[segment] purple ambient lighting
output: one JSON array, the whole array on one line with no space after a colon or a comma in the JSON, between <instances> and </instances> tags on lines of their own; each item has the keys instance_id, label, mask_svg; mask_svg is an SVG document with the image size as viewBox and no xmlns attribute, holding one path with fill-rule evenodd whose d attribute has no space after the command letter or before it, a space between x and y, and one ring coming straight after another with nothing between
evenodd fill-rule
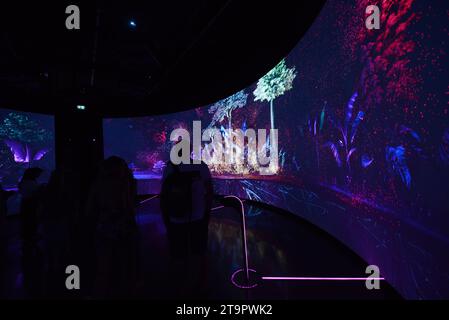
<instances>
[{"instance_id":1,"label":"purple ambient lighting","mask_svg":"<svg viewBox=\"0 0 449 320\"><path fill-rule=\"evenodd\" d=\"M361 277L261 277L263 281L264 280L277 280L298 281L358 281L377 280L385 280L385 278L381 277L382 278Z\"/></svg>"},{"instance_id":2,"label":"purple ambient lighting","mask_svg":"<svg viewBox=\"0 0 449 320\"><path fill-rule=\"evenodd\" d=\"M159 197L159 195L155 195L147 199L141 201L140 204L142 204L158 197Z\"/></svg>"},{"instance_id":3,"label":"purple ambient lighting","mask_svg":"<svg viewBox=\"0 0 449 320\"><path fill-rule=\"evenodd\" d=\"M246 270L242 269L238 269L232 274L231 279L232 284L237 287L243 289L248 289L255 288L258 284L256 283L245 285L238 284L235 278L240 272L244 272ZM253 269L248 269L249 272L255 273L257 272Z\"/></svg>"},{"instance_id":4,"label":"purple ambient lighting","mask_svg":"<svg viewBox=\"0 0 449 320\"><path fill-rule=\"evenodd\" d=\"M211 211L219 210L220 209L225 208L225 206L223 205L219 206L218 206L211 209ZM243 204L244 200L241 200L239 197L239 199Z\"/></svg>"},{"instance_id":5,"label":"purple ambient lighting","mask_svg":"<svg viewBox=\"0 0 449 320\"><path fill-rule=\"evenodd\" d=\"M228 195L223 198L231 198L235 199L239 202L241 207L242 223L243 240L245 264L244 269L246 273L246 279L249 283L249 265L248 260L247 243L246 226L245 215L245 211L244 206L242 200L238 197L232 195Z\"/></svg>"}]
</instances>

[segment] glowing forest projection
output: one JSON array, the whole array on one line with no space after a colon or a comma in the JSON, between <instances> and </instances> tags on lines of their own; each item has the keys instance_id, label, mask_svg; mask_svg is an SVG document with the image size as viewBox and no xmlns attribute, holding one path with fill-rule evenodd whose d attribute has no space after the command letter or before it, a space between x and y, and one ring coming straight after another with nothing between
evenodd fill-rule
<instances>
[{"instance_id":1,"label":"glowing forest projection","mask_svg":"<svg viewBox=\"0 0 449 320\"><path fill-rule=\"evenodd\" d=\"M50 171L54 168L54 138L53 117L30 113L18 112L6 109L0 109L0 181L4 187L15 187L19 181L24 170L29 167L41 167L44 171L43 179L49 175Z\"/></svg>"},{"instance_id":2,"label":"glowing forest projection","mask_svg":"<svg viewBox=\"0 0 449 320\"><path fill-rule=\"evenodd\" d=\"M369 202L378 203L413 214L407 199L419 199L426 207L425 212L443 208L444 201L430 202L418 194L428 194L437 180L442 186L447 182L441 181L448 169L448 85L444 67L447 57L443 41L448 32L433 26L434 19L443 19L438 8L430 8L418 1L382 1L381 19L386 27L379 30L367 30L364 24L349 18L352 13L363 11L369 1L330 1L309 31L295 49L252 86L210 105L171 115L105 121L106 154L118 154L124 156L135 171L159 174L168 160L171 146L169 135L175 128L184 128L191 132L193 120L201 120L204 128L218 127L221 131L224 145L231 145L234 152L247 156L247 150L235 144L227 129L279 129L279 167L273 168L278 180L300 177L350 193ZM223 166L220 162L209 164L215 176L257 177L258 165L256 159L247 159L244 165Z\"/></svg>"},{"instance_id":3,"label":"glowing forest projection","mask_svg":"<svg viewBox=\"0 0 449 320\"><path fill-rule=\"evenodd\" d=\"M331 211L315 210L308 218L346 242L363 257L376 258L379 264L400 256L406 269L403 274L387 275L396 279L402 293L410 297L441 296L448 292L416 278L435 278L437 274L449 280L448 272L434 269L442 259L449 261L449 257L433 251L431 247L417 242L410 234L422 233L443 243L449 243L449 92L447 39L449 34L447 26L447 7L441 2L413 0L389 0L379 1L357 0L329 0L309 30L290 54L251 86L208 106L191 106L193 110L164 116L105 120L105 155L116 154L126 158L136 175L159 176L170 153L169 133L179 127L192 131L193 120L202 120L203 127L214 126L220 129L226 143L232 143L226 135L226 129L277 129L279 140L279 166L272 171L277 173L269 179L258 174L256 163L239 167L210 166L215 177L226 181L226 192L235 191L248 198L296 210L291 201L306 203L311 199L321 199L316 190L330 193L334 199ZM366 6L378 4L381 14L380 30L367 30L364 22ZM330 214L336 207L363 207L364 216L346 216L348 210L341 212L337 217ZM360 238L371 245L361 246ZM408 225L415 231L402 231ZM400 254L395 249L408 247ZM376 208L372 213L365 208Z\"/></svg>"}]
</instances>

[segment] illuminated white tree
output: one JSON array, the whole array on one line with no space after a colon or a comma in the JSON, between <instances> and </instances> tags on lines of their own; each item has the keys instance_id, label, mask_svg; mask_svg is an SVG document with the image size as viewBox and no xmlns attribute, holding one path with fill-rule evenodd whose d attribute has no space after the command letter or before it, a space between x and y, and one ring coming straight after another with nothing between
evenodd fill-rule
<instances>
[{"instance_id":1,"label":"illuminated white tree","mask_svg":"<svg viewBox=\"0 0 449 320\"><path fill-rule=\"evenodd\" d=\"M273 101L278 97L282 95L293 87L293 81L296 76L295 67L291 68L288 68L285 63L284 59L257 82L257 87L253 93L255 97L255 101L266 101L270 103L270 112L271 128L274 129L275 127L274 122L274 118Z\"/></svg>"},{"instance_id":2,"label":"illuminated white tree","mask_svg":"<svg viewBox=\"0 0 449 320\"><path fill-rule=\"evenodd\" d=\"M244 107L246 105L247 101L248 94L247 94L242 90L231 96L227 98L223 99L219 101L213 105L208 110L210 114L214 114L211 122L210 127L214 126L215 123L220 122L227 118L228 120L229 129L232 129L232 112L236 109Z\"/></svg>"}]
</instances>

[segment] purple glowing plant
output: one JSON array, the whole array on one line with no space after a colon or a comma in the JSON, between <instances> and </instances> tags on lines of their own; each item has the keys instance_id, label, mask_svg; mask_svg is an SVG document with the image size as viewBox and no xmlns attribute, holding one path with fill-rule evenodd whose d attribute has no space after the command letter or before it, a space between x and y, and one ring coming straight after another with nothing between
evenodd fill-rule
<instances>
[{"instance_id":1,"label":"purple glowing plant","mask_svg":"<svg viewBox=\"0 0 449 320\"><path fill-rule=\"evenodd\" d=\"M34 150L26 143L22 143L18 141L6 139L5 138L4 142L9 148L14 157L14 161L17 163L23 163L31 165L32 162L41 160L48 152L48 149L42 149Z\"/></svg>"},{"instance_id":2,"label":"purple glowing plant","mask_svg":"<svg viewBox=\"0 0 449 320\"><path fill-rule=\"evenodd\" d=\"M328 141L325 145L330 149L338 167L342 167L344 163L347 170L347 179L350 179L351 170L350 159L357 150L354 144L355 139L359 125L363 121L365 114L363 111L359 110L354 118L353 114L354 104L359 93L355 92L348 101L346 109L345 119L343 124L339 123L335 123L337 129L340 135L340 139L336 142Z\"/></svg>"}]
</instances>

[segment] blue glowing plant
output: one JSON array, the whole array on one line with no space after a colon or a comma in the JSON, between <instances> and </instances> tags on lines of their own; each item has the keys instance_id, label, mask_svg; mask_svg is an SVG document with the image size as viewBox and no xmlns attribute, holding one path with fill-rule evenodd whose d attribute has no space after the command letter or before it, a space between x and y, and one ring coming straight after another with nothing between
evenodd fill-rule
<instances>
[{"instance_id":1,"label":"blue glowing plant","mask_svg":"<svg viewBox=\"0 0 449 320\"><path fill-rule=\"evenodd\" d=\"M363 168L366 168L372 164L374 160L372 157L366 154L363 154L361 157L361 164Z\"/></svg>"},{"instance_id":2,"label":"blue glowing plant","mask_svg":"<svg viewBox=\"0 0 449 320\"><path fill-rule=\"evenodd\" d=\"M323 129L326 111L327 102L325 102L321 110L319 117L316 115L312 125L311 121L309 118L307 122L310 135L314 141L316 158L318 170L320 167L320 138L322 129Z\"/></svg>"},{"instance_id":3,"label":"blue glowing plant","mask_svg":"<svg viewBox=\"0 0 449 320\"><path fill-rule=\"evenodd\" d=\"M44 142L49 141L53 138L52 133L48 131L44 128L40 126L38 122L31 120L28 116L21 114L12 112L8 114L3 121L0 126L0 136L8 139L18 141L29 144L40 143Z\"/></svg>"},{"instance_id":4,"label":"blue glowing plant","mask_svg":"<svg viewBox=\"0 0 449 320\"><path fill-rule=\"evenodd\" d=\"M399 176L404 184L405 184L407 188L411 188L411 180L412 180L410 172L406 162L406 150L404 146L400 145L395 147L389 146L386 147L386 161L390 170L395 174Z\"/></svg>"}]
</instances>

